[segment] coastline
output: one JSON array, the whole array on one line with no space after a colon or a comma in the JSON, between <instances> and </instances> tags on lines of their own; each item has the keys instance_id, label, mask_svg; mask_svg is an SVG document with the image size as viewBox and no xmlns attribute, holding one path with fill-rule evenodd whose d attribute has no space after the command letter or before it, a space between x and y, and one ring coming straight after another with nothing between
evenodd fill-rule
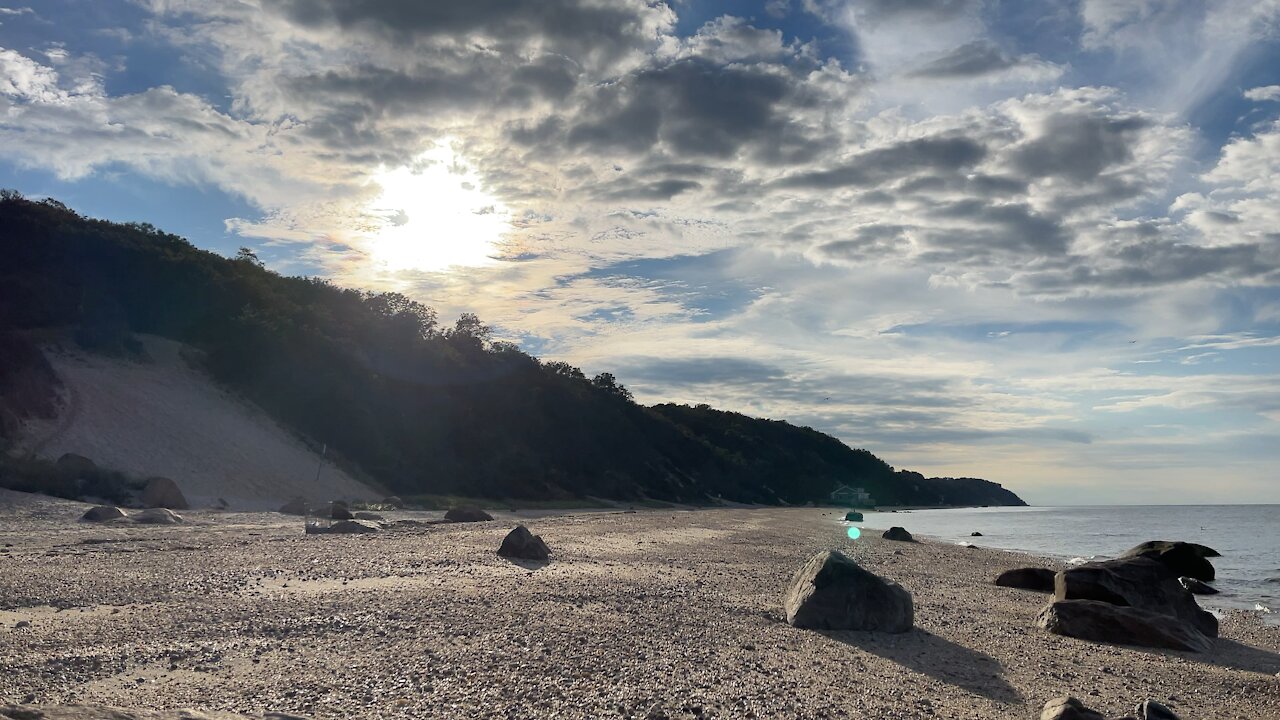
<instances>
[{"instance_id":1,"label":"coastline","mask_svg":"<svg viewBox=\"0 0 1280 720\"><path fill-rule=\"evenodd\" d=\"M1072 693L1108 715L1121 715L1146 696L1168 703L1186 720L1220 717L1280 717L1275 673L1280 672L1280 632L1229 612L1212 652L1196 654L1096 644L1047 634L1033 623L1047 596L993 585L1000 570L1043 562L1035 555L937 542L898 543L871 536L849 541L830 509L737 509L571 514L520 520L548 541L553 562L533 569L498 558L493 551L518 518L353 536L304 536L300 520L269 513L189 513L190 525L110 527L77 524L80 504L48 502L35 513L0 505L0 538L10 570L0 580L0 702L87 703L162 709L184 708L354 718L471 716L685 718L1024 718L1036 715L1049 698ZM792 573L809 555L838 548L872 571L899 583L914 595L916 628L905 634L813 632L790 628L781 618L781 597Z\"/></svg>"}]
</instances>

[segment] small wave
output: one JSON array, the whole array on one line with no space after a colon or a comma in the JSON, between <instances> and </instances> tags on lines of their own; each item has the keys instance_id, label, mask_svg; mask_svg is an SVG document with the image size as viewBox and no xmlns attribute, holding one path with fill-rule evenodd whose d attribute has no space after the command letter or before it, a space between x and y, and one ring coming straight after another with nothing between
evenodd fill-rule
<instances>
[{"instance_id":1,"label":"small wave","mask_svg":"<svg viewBox=\"0 0 1280 720\"><path fill-rule=\"evenodd\" d=\"M1270 614L1273 612L1272 609L1260 603L1256 603L1254 607L1255 610L1266 614Z\"/></svg>"},{"instance_id":2,"label":"small wave","mask_svg":"<svg viewBox=\"0 0 1280 720\"><path fill-rule=\"evenodd\" d=\"M1074 557L1067 560L1067 564L1072 566L1085 564L1091 561L1089 558L1079 557Z\"/></svg>"},{"instance_id":3,"label":"small wave","mask_svg":"<svg viewBox=\"0 0 1280 720\"><path fill-rule=\"evenodd\" d=\"M1263 582L1269 584L1280 584L1280 577L1269 577L1265 579L1264 578Z\"/></svg>"}]
</instances>

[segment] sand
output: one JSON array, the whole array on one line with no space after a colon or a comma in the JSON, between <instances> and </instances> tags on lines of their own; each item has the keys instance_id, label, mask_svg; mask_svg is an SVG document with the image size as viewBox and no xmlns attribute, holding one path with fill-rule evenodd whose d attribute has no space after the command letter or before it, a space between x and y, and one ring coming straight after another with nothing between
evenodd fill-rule
<instances>
[{"instance_id":1,"label":"sand","mask_svg":"<svg viewBox=\"0 0 1280 720\"><path fill-rule=\"evenodd\" d=\"M145 335L140 336L150 360L145 362L82 353L66 347L46 349L46 354L65 387L63 408L56 420L28 422L14 450L52 459L71 451L88 457L104 467L139 477L162 476L174 479L193 506L213 506L219 497L239 509L273 510L298 494L317 503L337 498L374 499L384 497L312 450L255 405L223 389L183 359L181 343Z\"/></svg>"},{"instance_id":2,"label":"sand","mask_svg":"<svg viewBox=\"0 0 1280 720\"><path fill-rule=\"evenodd\" d=\"M544 567L515 565L494 552L517 518L507 513L488 523L434 526L362 536L303 535L300 521L273 514L187 514L199 524L175 527L94 527L73 522L82 505L46 502L38 516L0 500L0 702L76 703L249 712L277 711L322 717L663 718L1034 718L1048 698L1071 693L1111 716L1125 713L1146 696L1170 704L1185 720L1280 719L1280 633L1241 613L1226 616L1214 651L1202 655L1096 644L1046 634L1032 625L1047 596L992 585L991 578L1006 568L1044 562L1004 552L935 543L903 544L872 537L850 542L830 509L743 509L567 515L525 521L552 546L553 561ZM916 628L908 634L822 633L793 629L782 621L780 603L789 575L809 555L833 547L847 551L866 567L905 586L915 597Z\"/></svg>"}]
</instances>

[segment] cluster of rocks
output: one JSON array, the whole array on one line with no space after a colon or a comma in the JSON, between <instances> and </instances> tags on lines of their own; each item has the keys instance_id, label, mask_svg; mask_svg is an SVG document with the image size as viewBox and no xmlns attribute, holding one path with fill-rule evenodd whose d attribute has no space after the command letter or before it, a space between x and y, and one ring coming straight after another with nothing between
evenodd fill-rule
<instances>
[{"instance_id":1,"label":"cluster of rocks","mask_svg":"<svg viewBox=\"0 0 1280 720\"><path fill-rule=\"evenodd\" d=\"M161 710L84 705L39 706L33 705L0 705L0 720L248 720L255 717L264 720L306 720L302 717L281 713L271 712L249 716L219 711L171 710Z\"/></svg>"},{"instance_id":2,"label":"cluster of rocks","mask_svg":"<svg viewBox=\"0 0 1280 720\"><path fill-rule=\"evenodd\" d=\"M1039 615L1038 624L1051 632L1087 640L1200 652L1209 650L1218 634L1218 620L1198 606L1193 595L1179 581L1180 576L1208 582L1214 578L1214 569L1207 559L1219 553L1205 546L1182 542L1154 541L1137 546L1116 559L1069 568L1055 575L1054 599Z\"/></svg>"},{"instance_id":3,"label":"cluster of rocks","mask_svg":"<svg viewBox=\"0 0 1280 720\"><path fill-rule=\"evenodd\" d=\"M1075 697L1063 696L1049 701L1043 708L1040 720L1108 720L1104 715L1087 707ZM1179 716L1163 704L1151 699L1146 699L1137 705L1133 713L1112 719L1113 720L1179 720Z\"/></svg>"}]
</instances>

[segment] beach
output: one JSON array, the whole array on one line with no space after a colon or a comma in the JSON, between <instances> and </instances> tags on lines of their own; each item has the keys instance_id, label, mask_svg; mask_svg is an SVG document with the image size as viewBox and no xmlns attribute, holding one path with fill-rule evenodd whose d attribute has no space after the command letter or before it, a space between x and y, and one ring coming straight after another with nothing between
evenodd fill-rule
<instances>
[{"instance_id":1,"label":"beach","mask_svg":"<svg viewBox=\"0 0 1280 720\"><path fill-rule=\"evenodd\" d=\"M1050 698L1071 694L1108 716L1123 715L1148 696L1168 705L1184 719L1280 719L1280 631L1242 612L1226 612L1213 651L1199 654L1097 644L1048 634L1033 622L1049 596L993 585L993 578L1007 568L1050 564L1042 558L944 543L887 542L871 531L849 540L833 509L722 509L569 514L528 519L507 513L490 522L396 528L366 535L305 535L301 519L272 513L183 513L190 523L176 526L93 525L76 522L85 505L55 500L26 501L11 492L0 514L0 703L95 704L152 709L191 708L251 713L273 711L314 717L799 718L1032 718ZM915 629L905 634L806 631L786 625L780 604L791 574L812 554L834 548L907 589L915 599ZM545 566L515 564L494 554L503 537L521 521L550 545L553 560ZM388 519L422 517L412 513L385 513Z\"/></svg>"}]
</instances>

